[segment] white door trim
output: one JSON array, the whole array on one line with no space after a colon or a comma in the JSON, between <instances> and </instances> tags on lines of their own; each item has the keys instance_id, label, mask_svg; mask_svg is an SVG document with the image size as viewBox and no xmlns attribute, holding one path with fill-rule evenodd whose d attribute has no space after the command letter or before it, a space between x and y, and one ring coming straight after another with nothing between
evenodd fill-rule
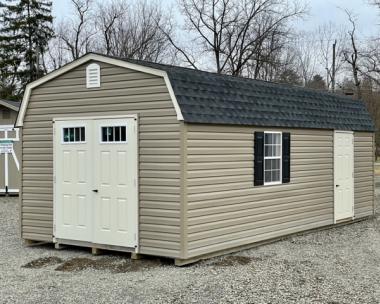
<instances>
[{"instance_id":1,"label":"white door trim","mask_svg":"<svg viewBox=\"0 0 380 304\"><path fill-rule=\"evenodd\" d=\"M334 201L333 202L333 214L334 218L333 221L335 225L340 219L337 219L336 204L337 204L336 197L337 190L336 183L336 149L335 145L336 141L336 134L342 133L345 134L351 134L352 136L352 218L353 220L355 216L354 211L354 132L352 131L334 130L333 137L333 197Z\"/></svg>"},{"instance_id":2,"label":"white door trim","mask_svg":"<svg viewBox=\"0 0 380 304\"><path fill-rule=\"evenodd\" d=\"M53 242L57 242L56 229L57 217L56 206L57 202L56 197L57 193L56 176L56 168L57 148L56 136L61 136L60 130L57 131L55 121L67 121L69 126L71 121L83 120L90 121L106 119L124 119L122 118L134 119L135 123L135 143L136 151L135 168L134 167L136 179L135 183L135 188L136 192L135 197L135 203L136 205L134 209L135 214L133 219L135 226L135 244L134 248L136 253L140 252L139 251L139 131L138 126L139 126L137 114L133 114L129 115L100 116L71 117L57 117L52 119L53 123ZM95 132L99 131L97 129L93 128ZM86 140L89 135L86 134Z\"/></svg>"},{"instance_id":3,"label":"white door trim","mask_svg":"<svg viewBox=\"0 0 380 304\"><path fill-rule=\"evenodd\" d=\"M126 114L124 115L114 115L94 116L82 116L74 117L76 116L64 117L54 117L52 120L54 124L55 121L59 121L86 120L105 119L114 119L129 118L133 118L138 119L138 114Z\"/></svg>"}]
</instances>

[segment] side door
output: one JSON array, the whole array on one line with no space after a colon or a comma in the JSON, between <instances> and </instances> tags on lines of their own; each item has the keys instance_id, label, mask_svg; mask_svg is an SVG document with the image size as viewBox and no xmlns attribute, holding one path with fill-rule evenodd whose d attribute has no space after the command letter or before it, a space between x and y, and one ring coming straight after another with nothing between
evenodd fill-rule
<instances>
[{"instance_id":1,"label":"side door","mask_svg":"<svg viewBox=\"0 0 380 304\"><path fill-rule=\"evenodd\" d=\"M83 241L92 242L92 194L91 190L92 184L92 157L91 152L92 139L91 132L92 123L89 119L79 121L56 121L54 124L54 185L54 234L55 238Z\"/></svg>"},{"instance_id":2,"label":"side door","mask_svg":"<svg viewBox=\"0 0 380 304\"><path fill-rule=\"evenodd\" d=\"M354 215L354 181L353 177L354 169L354 149L353 132L335 131L334 136L334 218L335 222L339 220L352 218Z\"/></svg>"},{"instance_id":3,"label":"side door","mask_svg":"<svg viewBox=\"0 0 380 304\"><path fill-rule=\"evenodd\" d=\"M125 118L121 119L98 119L94 120L94 168L95 205L94 208L94 243L118 246L133 247L137 246L137 223L138 209L137 196L138 192L137 177L138 160L137 155L137 120L134 118Z\"/></svg>"}]
</instances>

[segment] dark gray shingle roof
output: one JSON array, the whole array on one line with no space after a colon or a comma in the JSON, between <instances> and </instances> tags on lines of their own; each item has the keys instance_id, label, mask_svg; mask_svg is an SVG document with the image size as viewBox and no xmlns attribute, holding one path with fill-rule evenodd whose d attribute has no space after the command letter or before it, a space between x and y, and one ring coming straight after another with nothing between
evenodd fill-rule
<instances>
[{"instance_id":1,"label":"dark gray shingle roof","mask_svg":"<svg viewBox=\"0 0 380 304\"><path fill-rule=\"evenodd\" d=\"M185 122L197 123L243 125L275 127L331 129L362 131L374 131L374 126L366 107L363 102L348 97L321 91L239 77L230 76L190 69L141 61L127 60L134 63L166 71L170 80Z\"/></svg>"}]
</instances>

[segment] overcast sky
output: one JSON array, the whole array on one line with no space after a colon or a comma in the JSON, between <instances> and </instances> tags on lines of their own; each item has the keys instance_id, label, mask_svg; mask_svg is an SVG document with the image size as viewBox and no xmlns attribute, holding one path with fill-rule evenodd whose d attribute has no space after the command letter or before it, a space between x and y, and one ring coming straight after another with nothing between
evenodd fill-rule
<instances>
[{"instance_id":1,"label":"overcast sky","mask_svg":"<svg viewBox=\"0 0 380 304\"><path fill-rule=\"evenodd\" d=\"M358 24L358 29L361 35L359 36L369 36L378 34L380 27L378 24L380 24L380 11L376 10L373 6L368 5L368 0L303 0L308 3L310 8L309 15L306 19L297 23L298 27L305 30L318 28L317 27L322 24L331 21L338 25L339 24L347 24L346 16L341 8L347 9L351 11L356 15ZM53 14L59 19L69 16L71 11L70 4L70 0L53 0ZM162 0L159 2L174 2L176 0ZM110 0L101 0L105 2Z\"/></svg>"}]
</instances>

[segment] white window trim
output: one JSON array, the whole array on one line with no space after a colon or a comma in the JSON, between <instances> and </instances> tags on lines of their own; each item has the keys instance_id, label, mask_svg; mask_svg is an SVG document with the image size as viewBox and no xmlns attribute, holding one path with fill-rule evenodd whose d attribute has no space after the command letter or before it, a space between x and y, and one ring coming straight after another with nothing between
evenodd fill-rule
<instances>
[{"instance_id":1,"label":"white window trim","mask_svg":"<svg viewBox=\"0 0 380 304\"><path fill-rule=\"evenodd\" d=\"M87 129L85 125L64 125L66 126L62 126L60 131L61 133L61 144L65 145L82 144L86 144L87 142ZM64 139L64 129L67 128L80 128L83 127L85 131L85 141L81 141L65 142Z\"/></svg>"},{"instance_id":2,"label":"white window trim","mask_svg":"<svg viewBox=\"0 0 380 304\"><path fill-rule=\"evenodd\" d=\"M282 148L283 150L282 143L282 132L276 131L264 131L264 136L263 143L264 143L263 154L264 158L263 156L264 161L263 166L263 176L264 186L278 185L282 184ZM280 159L280 174L279 181L271 182L265 182L265 160L268 159ZM274 156L266 157L265 154L265 134L280 134L280 156Z\"/></svg>"},{"instance_id":3,"label":"white window trim","mask_svg":"<svg viewBox=\"0 0 380 304\"><path fill-rule=\"evenodd\" d=\"M100 71L100 65L96 63L90 63L86 68L86 88L99 88L100 86L100 80L101 76ZM90 80L90 71L93 71L91 70L96 70L97 76L97 81L93 83Z\"/></svg>"}]
</instances>

